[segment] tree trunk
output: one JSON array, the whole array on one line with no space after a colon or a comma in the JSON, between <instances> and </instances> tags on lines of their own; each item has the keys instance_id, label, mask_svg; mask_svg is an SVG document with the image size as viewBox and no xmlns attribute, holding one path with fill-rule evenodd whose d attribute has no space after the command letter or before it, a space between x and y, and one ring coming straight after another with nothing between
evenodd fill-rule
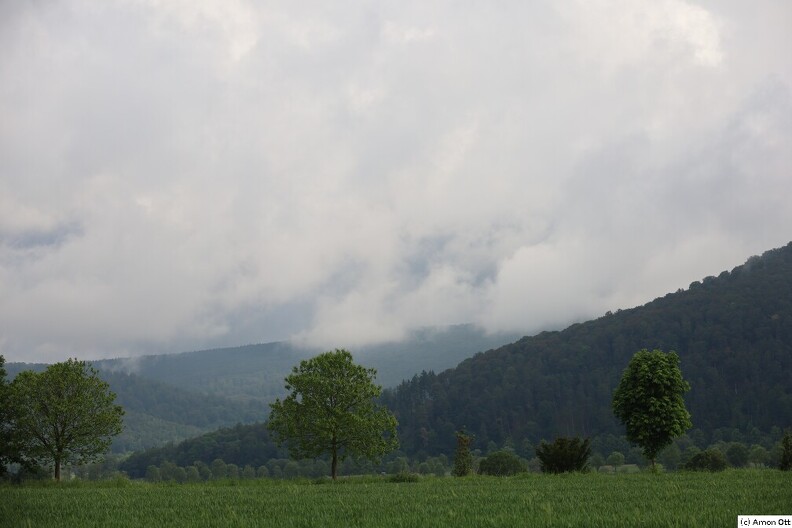
<instances>
[{"instance_id":1,"label":"tree trunk","mask_svg":"<svg viewBox=\"0 0 792 528\"><path fill-rule=\"evenodd\" d=\"M331 475L333 480L335 481L337 476L337 450L335 446L335 444L332 449Z\"/></svg>"},{"instance_id":2,"label":"tree trunk","mask_svg":"<svg viewBox=\"0 0 792 528\"><path fill-rule=\"evenodd\" d=\"M61 476L61 462L60 458L56 458L54 461L54 477L56 481L56 482L60 482Z\"/></svg>"}]
</instances>

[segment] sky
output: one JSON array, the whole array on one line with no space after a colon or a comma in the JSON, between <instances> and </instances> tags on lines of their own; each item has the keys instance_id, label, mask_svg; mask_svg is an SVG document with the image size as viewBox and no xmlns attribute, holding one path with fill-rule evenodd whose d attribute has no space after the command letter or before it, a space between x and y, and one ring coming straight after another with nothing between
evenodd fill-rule
<instances>
[{"instance_id":1,"label":"sky","mask_svg":"<svg viewBox=\"0 0 792 528\"><path fill-rule=\"evenodd\" d=\"M55 361L163 353L282 340L329 349L400 340L413 328L472 323L490 332L515 331L528 335L645 303L792 241L792 3L785 1L588 0L475 2L427 1L63 0L0 3L0 353L9 361Z\"/></svg>"}]
</instances>

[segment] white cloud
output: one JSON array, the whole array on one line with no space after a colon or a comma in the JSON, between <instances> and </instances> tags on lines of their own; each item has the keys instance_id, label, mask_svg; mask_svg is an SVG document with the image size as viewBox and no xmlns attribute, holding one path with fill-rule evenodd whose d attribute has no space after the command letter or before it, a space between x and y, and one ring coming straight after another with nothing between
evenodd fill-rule
<instances>
[{"instance_id":1,"label":"white cloud","mask_svg":"<svg viewBox=\"0 0 792 528\"><path fill-rule=\"evenodd\" d=\"M792 67L786 53L789 29L779 22L790 10L765 4L615 1L474 5L418 3L341 5L284 3L119 1L99 4L74 0L55 4L5 5L0 9L0 309L0 343L9 360L137 354L289 338L335 347L398 338L413 326L477 322L495 330L535 331L644 301L736 264L747 256L788 242L790 180Z\"/></svg>"}]
</instances>

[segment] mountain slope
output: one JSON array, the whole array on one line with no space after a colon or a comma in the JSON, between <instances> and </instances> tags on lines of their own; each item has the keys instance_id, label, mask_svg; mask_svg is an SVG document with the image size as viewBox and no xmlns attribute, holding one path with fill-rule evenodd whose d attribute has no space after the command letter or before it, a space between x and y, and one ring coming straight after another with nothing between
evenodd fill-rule
<instances>
[{"instance_id":1,"label":"mountain slope","mask_svg":"<svg viewBox=\"0 0 792 528\"><path fill-rule=\"evenodd\" d=\"M110 385L110 389L116 394L116 402L125 409L124 431L113 439L112 451L118 453L143 449L169 442L177 442L220 427L243 423L249 423L265 419L268 410L264 404L253 402L240 402L221 397L193 392L132 374L98 369L100 377ZM43 370L48 365L38 364L11 363L8 368L10 379L23 370Z\"/></svg>"},{"instance_id":2,"label":"mountain slope","mask_svg":"<svg viewBox=\"0 0 792 528\"><path fill-rule=\"evenodd\" d=\"M117 395L117 401L126 411L124 432L113 440L112 451L119 452L143 449L192 437L221 427L264 420L269 412L267 403L284 394L284 379L298 362L314 355L320 351L294 347L286 343L263 344L174 354L91 361L92 365ZM424 329L413 332L405 342L363 347L354 353L358 362L378 370L377 383L392 386L422 369L444 368L455 364L476 352L511 341L516 337L508 334L489 335L469 324L438 329ZM10 379L22 370L45 370L46 364L9 363L8 368Z\"/></svg>"},{"instance_id":3,"label":"mountain slope","mask_svg":"<svg viewBox=\"0 0 792 528\"><path fill-rule=\"evenodd\" d=\"M322 352L322 350L301 348L282 342L269 343L164 355L93 361L96 369L132 372L144 378L156 380L189 390L241 400L268 402L284 394L284 379L299 362ZM510 342L519 337L513 334L488 334L470 325L459 325L446 328L417 330L402 342L367 346L351 350L357 362L378 370L377 383L384 386L393 386L422 370L448 368L475 353Z\"/></svg>"},{"instance_id":4,"label":"mountain slope","mask_svg":"<svg viewBox=\"0 0 792 528\"><path fill-rule=\"evenodd\" d=\"M586 323L574 325L561 332L546 332L485 353L481 353L440 374L424 373L385 393L383 400L396 413L404 452L450 452L453 447L454 431L463 427L477 436L477 445L532 442L562 434L594 435L623 432L611 413L612 392L632 355L641 348L675 350L680 354L683 374L693 387L685 398L698 435L710 435L718 428L767 430L792 425L792 296L792 244L750 259L744 265L701 282L637 308L617 312Z\"/></svg>"}]
</instances>

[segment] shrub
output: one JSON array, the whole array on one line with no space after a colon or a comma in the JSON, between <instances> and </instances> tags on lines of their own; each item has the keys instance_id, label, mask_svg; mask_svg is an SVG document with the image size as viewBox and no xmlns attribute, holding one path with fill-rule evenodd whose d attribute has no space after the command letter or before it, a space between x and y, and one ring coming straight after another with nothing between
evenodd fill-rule
<instances>
[{"instance_id":1,"label":"shrub","mask_svg":"<svg viewBox=\"0 0 792 528\"><path fill-rule=\"evenodd\" d=\"M542 441L536 452L537 456L541 462L541 468L544 473L558 473L576 471L585 471L587 468L587 463L591 454L590 439L558 437L552 444Z\"/></svg>"},{"instance_id":2,"label":"shrub","mask_svg":"<svg viewBox=\"0 0 792 528\"><path fill-rule=\"evenodd\" d=\"M480 462L479 469L479 473L487 475L500 476L508 476L527 471L526 467L519 457L508 451L497 451L489 455Z\"/></svg>"},{"instance_id":3,"label":"shrub","mask_svg":"<svg viewBox=\"0 0 792 528\"><path fill-rule=\"evenodd\" d=\"M419 475L411 473L404 471L395 474L388 477L388 482L399 483L407 483L418 482L420 479Z\"/></svg>"},{"instance_id":4,"label":"shrub","mask_svg":"<svg viewBox=\"0 0 792 528\"><path fill-rule=\"evenodd\" d=\"M718 449L708 449L694 455L683 467L687 470L700 471L712 471L712 472L725 470L728 465L726 458Z\"/></svg>"}]
</instances>

